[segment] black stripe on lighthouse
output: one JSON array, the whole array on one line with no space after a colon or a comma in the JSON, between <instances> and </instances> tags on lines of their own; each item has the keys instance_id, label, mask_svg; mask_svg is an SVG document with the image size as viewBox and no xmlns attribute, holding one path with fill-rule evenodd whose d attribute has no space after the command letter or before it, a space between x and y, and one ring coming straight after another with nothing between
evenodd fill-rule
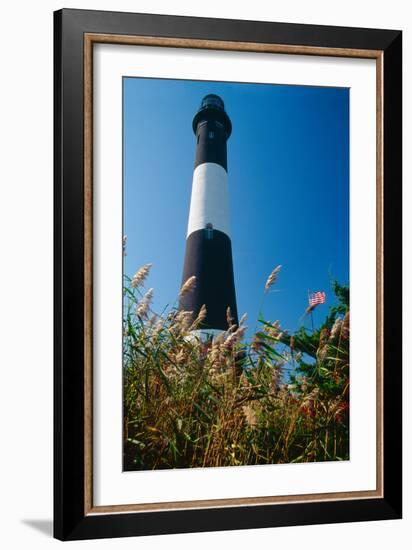
<instances>
[{"instance_id":1,"label":"black stripe on lighthouse","mask_svg":"<svg viewBox=\"0 0 412 550\"><path fill-rule=\"evenodd\" d=\"M202 328L224 330L228 328L226 308L230 307L234 322L238 323L233 267L231 240L229 234L229 208L227 174L227 151L226 142L232 131L231 121L224 109L224 102L217 96L211 93L203 99L199 110L193 120L193 128L196 138L196 152L183 274L182 284L194 275L196 279L196 288L181 298L179 306L181 310L192 311L195 319L203 303L206 307L207 314Z\"/></svg>"}]
</instances>

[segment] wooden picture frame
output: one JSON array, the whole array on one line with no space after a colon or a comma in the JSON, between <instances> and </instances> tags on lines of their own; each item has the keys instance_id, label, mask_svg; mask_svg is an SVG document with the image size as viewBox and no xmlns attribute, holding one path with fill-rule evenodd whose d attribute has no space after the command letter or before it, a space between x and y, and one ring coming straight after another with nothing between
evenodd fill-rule
<instances>
[{"instance_id":1,"label":"wooden picture frame","mask_svg":"<svg viewBox=\"0 0 412 550\"><path fill-rule=\"evenodd\" d=\"M55 181L55 254L54 265L55 303L54 438L54 533L56 538L66 540L266 527L400 518L402 509L401 338L402 215L401 200L402 174L401 156L402 148L402 36L401 31L318 26L265 22L227 20L64 9L54 13ZM377 256L376 276L377 284L377 402L377 478L375 491L229 499L98 507L93 504L93 459L92 455L93 417L92 400L93 378L93 282L93 179L92 84L93 46L98 43L105 43L184 48L362 58L376 59L376 90Z\"/></svg>"}]
</instances>

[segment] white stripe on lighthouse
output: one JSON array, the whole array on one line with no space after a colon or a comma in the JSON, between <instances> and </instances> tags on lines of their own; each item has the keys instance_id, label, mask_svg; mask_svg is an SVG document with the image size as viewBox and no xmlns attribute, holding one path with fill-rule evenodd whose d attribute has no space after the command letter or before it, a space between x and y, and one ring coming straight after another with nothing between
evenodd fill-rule
<instances>
[{"instance_id":1,"label":"white stripe on lighthouse","mask_svg":"<svg viewBox=\"0 0 412 550\"><path fill-rule=\"evenodd\" d=\"M228 193L227 172L223 167L215 163L204 163L197 166L193 174L193 179L187 237L193 232L205 228L207 224L212 224L213 229L221 231L230 237L229 228L229 206Z\"/></svg>"}]
</instances>

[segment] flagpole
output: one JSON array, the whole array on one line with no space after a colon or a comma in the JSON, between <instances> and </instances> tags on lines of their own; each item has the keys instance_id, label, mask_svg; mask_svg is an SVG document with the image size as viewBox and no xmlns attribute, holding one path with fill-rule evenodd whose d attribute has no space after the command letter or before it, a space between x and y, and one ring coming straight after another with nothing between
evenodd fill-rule
<instances>
[{"instance_id":1,"label":"flagpole","mask_svg":"<svg viewBox=\"0 0 412 550\"><path fill-rule=\"evenodd\" d=\"M314 332L314 328L313 315L313 310L312 308L310 312L311 320L312 332ZM308 290L308 300L309 306L311 306L310 301L310 294L311 292L309 288Z\"/></svg>"}]
</instances>

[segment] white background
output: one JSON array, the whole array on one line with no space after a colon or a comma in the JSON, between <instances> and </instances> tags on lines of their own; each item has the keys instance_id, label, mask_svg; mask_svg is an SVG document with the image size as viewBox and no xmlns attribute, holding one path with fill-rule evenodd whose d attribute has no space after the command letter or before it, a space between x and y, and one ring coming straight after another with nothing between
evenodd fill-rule
<instances>
[{"instance_id":1,"label":"white background","mask_svg":"<svg viewBox=\"0 0 412 550\"><path fill-rule=\"evenodd\" d=\"M198 500L255 496L270 496L376 489L375 387L376 373L375 341L376 287L374 283L376 259L373 243L375 238L376 171L375 166L376 144L375 124L376 118L376 64L374 60L282 55L244 52L221 52L100 44L94 47L94 135L94 266L94 362L93 375L94 397L93 425L94 443L94 504L99 505ZM252 466L247 467L182 469L142 472L122 472L122 341L121 337L122 283L122 78L125 74L133 76L239 81L261 82L350 87L350 250L351 318L350 461L309 464ZM370 316L365 328L365 311Z\"/></svg>"},{"instance_id":2,"label":"white background","mask_svg":"<svg viewBox=\"0 0 412 550\"><path fill-rule=\"evenodd\" d=\"M0 291L1 325L0 363L1 367L0 408L2 446L0 472L0 545L5 548L49 548L60 543L50 538L52 509L52 39L52 11L63 6L55 1L45 0L40 3L22 1L2 7L2 73L0 110L1 184L0 213L2 262ZM404 98L408 96L411 78L408 33L411 23L407 2L400 0L386 2L347 0L344 4L315 0L290 0L286 3L256 0L252 3L210 1L198 4L190 0L123 2L89 0L87 4L73 1L67 7L148 12L202 16L404 29ZM410 473L405 468L405 520L399 521L228 532L71 543L69 547L130 548L208 548L212 546L246 548L253 546L345 550L352 545L367 545L379 550L390 547L409 548L412 534L412 486ZM405 464L411 461L412 435L410 427L411 399L405 403ZM405 217L405 281L412 277L410 256L412 222ZM405 397L410 394L409 355L405 349ZM411 145L405 140L404 182L410 180L410 166L405 154ZM404 212L412 211L412 194L405 185ZM411 291L405 288L404 311L411 311ZM410 110L405 106L405 138L411 126ZM412 328L405 315L405 341Z\"/></svg>"}]
</instances>

